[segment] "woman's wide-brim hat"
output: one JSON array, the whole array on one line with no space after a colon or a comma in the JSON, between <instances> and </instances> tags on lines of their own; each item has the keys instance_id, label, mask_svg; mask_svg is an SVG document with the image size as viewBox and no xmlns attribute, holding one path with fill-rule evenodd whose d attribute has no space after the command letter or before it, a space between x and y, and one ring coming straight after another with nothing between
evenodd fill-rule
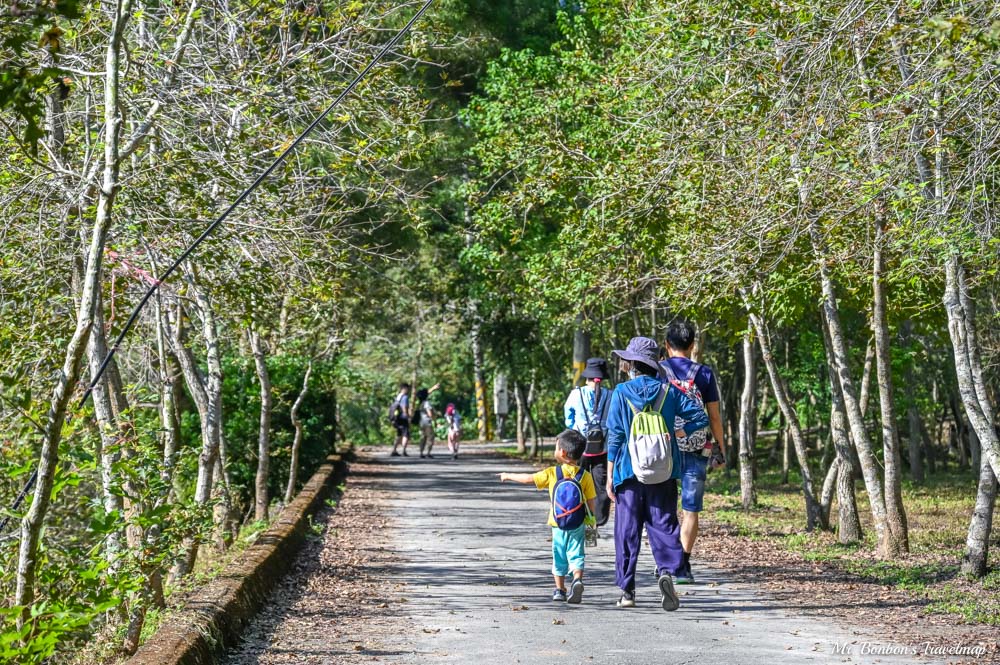
<instances>
[{"instance_id":1,"label":"woman's wide-brim hat","mask_svg":"<svg viewBox=\"0 0 1000 665\"><path fill-rule=\"evenodd\" d=\"M644 364L660 374L661 370L659 363L659 346L655 340L647 337L632 337L625 350L615 350L611 352L623 360Z\"/></svg>"}]
</instances>

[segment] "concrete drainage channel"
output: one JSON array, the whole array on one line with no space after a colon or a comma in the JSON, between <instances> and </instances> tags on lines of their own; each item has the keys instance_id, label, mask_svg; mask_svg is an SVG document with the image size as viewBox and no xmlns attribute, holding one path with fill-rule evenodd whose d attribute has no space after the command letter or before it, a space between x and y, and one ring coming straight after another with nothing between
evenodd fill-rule
<instances>
[{"instance_id":1,"label":"concrete drainage channel","mask_svg":"<svg viewBox=\"0 0 1000 665\"><path fill-rule=\"evenodd\" d=\"M261 608L278 582L290 569L305 540L310 518L323 506L322 502L346 476L347 466L345 455L330 455L292 502L282 510L274 524L257 539L238 560L233 561L217 578L187 600L183 609L175 613L124 665L213 665L227 647L235 643L245 627Z\"/></svg>"}]
</instances>

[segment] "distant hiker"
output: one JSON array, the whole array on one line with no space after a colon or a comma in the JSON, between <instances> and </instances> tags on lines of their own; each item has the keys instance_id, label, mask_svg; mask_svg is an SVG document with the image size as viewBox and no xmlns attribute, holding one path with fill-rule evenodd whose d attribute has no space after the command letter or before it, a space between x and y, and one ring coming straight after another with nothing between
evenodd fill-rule
<instances>
[{"instance_id":1,"label":"distant hiker","mask_svg":"<svg viewBox=\"0 0 1000 665\"><path fill-rule=\"evenodd\" d=\"M564 601L574 604L580 604L584 590L583 579L585 560L585 529L588 522L592 523L596 493L592 475L579 466L587 443L582 434L573 430L566 430L557 436L554 456L558 464L533 474L499 473L500 482L508 481L526 484L534 484L537 489L548 489L551 503L548 522L552 529L552 547L553 561L552 572L556 587L552 596L552 601ZM566 578L571 572L572 582L567 593Z\"/></svg>"},{"instance_id":2,"label":"distant hiker","mask_svg":"<svg viewBox=\"0 0 1000 665\"><path fill-rule=\"evenodd\" d=\"M724 465L723 448L723 430L719 405L719 391L714 373L710 367L694 362L690 358L696 339L696 328L688 321L677 321L669 326L666 337L667 360L661 362L662 371L669 382L697 402L701 403L707 414L711 431L703 429L678 442L680 452L681 506L684 512L681 530L681 541L684 553L682 570L677 573L675 580L677 584L689 584L695 582L690 565L690 556L698 534L700 513L702 509L707 471ZM682 417L677 417L675 424L678 429L686 424Z\"/></svg>"},{"instance_id":3,"label":"distant hiker","mask_svg":"<svg viewBox=\"0 0 1000 665\"><path fill-rule=\"evenodd\" d=\"M586 380L586 384L573 390L564 404L565 426L583 434L587 441L582 467L593 475L597 493L596 508L594 512L597 526L603 526L609 518L611 503L606 491L607 477L607 452L606 447L607 427L606 422L612 391L604 386L604 382L609 378L609 370L606 360L602 358L589 358L581 375ZM597 532L596 527L592 530L588 530L588 544L596 546Z\"/></svg>"},{"instance_id":4,"label":"distant hiker","mask_svg":"<svg viewBox=\"0 0 1000 665\"><path fill-rule=\"evenodd\" d=\"M420 457L432 458L431 451L435 442L434 423L434 410L429 400L429 391L425 388L421 388L416 395L419 406L418 419L421 434L420 443Z\"/></svg>"},{"instance_id":5,"label":"distant hiker","mask_svg":"<svg viewBox=\"0 0 1000 665\"><path fill-rule=\"evenodd\" d=\"M402 456L408 456L407 449L410 438L410 424L409 409L410 405L409 394L411 387L408 383L400 383L399 392L389 408L389 419L396 432L396 436L391 454L391 456L399 456L398 447L402 443Z\"/></svg>"},{"instance_id":6,"label":"distant hiker","mask_svg":"<svg viewBox=\"0 0 1000 665\"><path fill-rule=\"evenodd\" d=\"M635 607L635 577L643 530L645 526L656 565L662 608L668 611L676 610L680 604L670 576L682 571L683 559L677 510L677 479L681 470L678 438L683 438L708 425L708 419L700 405L660 378L657 342L647 337L633 337L625 350L612 351L621 359L620 367L631 379L615 387L608 413L608 496L616 503L614 528L617 586L623 591L617 605L624 608ZM685 419L684 429L675 430L674 423L677 414Z\"/></svg>"},{"instance_id":7,"label":"distant hiker","mask_svg":"<svg viewBox=\"0 0 1000 665\"><path fill-rule=\"evenodd\" d=\"M458 459L458 452L461 428L461 418L453 403L449 403L446 407L445 412L445 420L447 424L447 435L448 447L453 459Z\"/></svg>"}]
</instances>

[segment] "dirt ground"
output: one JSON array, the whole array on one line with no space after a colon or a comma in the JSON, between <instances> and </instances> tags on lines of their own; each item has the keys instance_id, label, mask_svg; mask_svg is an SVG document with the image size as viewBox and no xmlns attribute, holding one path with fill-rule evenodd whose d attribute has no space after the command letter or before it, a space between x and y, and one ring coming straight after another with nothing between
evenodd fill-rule
<instances>
[{"instance_id":1,"label":"dirt ground","mask_svg":"<svg viewBox=\"0 0 1000 665\"><path fill-rule=\"evenodd\" d=\"M983 646L988 652L983 656L940 656L950 663L977 664L1000 662L1000 627L965 624L959 615L925 613L925 608L929 601L915 593L868 581L848 573L831 564L806 560L800 555L770 541L737 535L734 528L705 520L697 545L696 558L727 570L738 582L755 584L761 590L798 613L827 617L842 625L876 632L897 643L908 645L922 645L928 642L934 645Z\"/></svg>"},{"instance_id":2,"label":"dirt ground","mask_svg":"<svg viewBox=\"0 0 1000 665\"><path fill-rule=\"evenodd\" d=\"M383 467L362 459L351 463L347 488L334 508L326 507L316 518L316 530L323 529L322 535L312 535L290 574L274 594L272 600L247 630L242 641L223 662L227 665L258 665L338 663L346 664L370 663L384 637L401 629L390 610L388 597L399 590L384 580L392 578L393 567L398 560L387 546L393 516L386 514L383 494L376 490Z\"/></svg>"}]
</instances>

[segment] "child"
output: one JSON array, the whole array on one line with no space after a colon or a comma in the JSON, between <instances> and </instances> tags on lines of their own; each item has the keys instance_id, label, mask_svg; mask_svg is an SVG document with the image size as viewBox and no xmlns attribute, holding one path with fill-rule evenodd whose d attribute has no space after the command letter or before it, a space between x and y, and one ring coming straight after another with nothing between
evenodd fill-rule
<instances>
[{"instance_id":1,"label":"child","mask_svg":"<svg viewBox=\"0 0 1000 665\"><path fill-rule=\"evenodd\" d=\"M525 484L533 484L539 489L548 489L552 506L563 510L559 514L550 509L548 523L552 528L553 575L556 587L551 600L577 604L581 602L584 586L582 582L585 558L585 531L587 523L593 524L593 513L596 502L596 492L591 474L579 467L586 445L586 439L579 431L565 430L557 438L554 456L559 464L533 474L500 473L500 482L509 481ZM568 597L565 579L570 571L573 578ZM566 502L566 497L579 497ZM560 500L565 503L574 505L561 505Z\"/></svg>"},{"instance_id":2,"label":"child","mask_svg":"<svg viewBox=\"0 0 1000 665\"><path fill-rule=\"evenodd\" d=\"M447 423L447 438L449 450L453 459L457 459L460 435L460 417L453 403L449 403L445 410L445 419Z\"/></svg>"}]
</instances>

